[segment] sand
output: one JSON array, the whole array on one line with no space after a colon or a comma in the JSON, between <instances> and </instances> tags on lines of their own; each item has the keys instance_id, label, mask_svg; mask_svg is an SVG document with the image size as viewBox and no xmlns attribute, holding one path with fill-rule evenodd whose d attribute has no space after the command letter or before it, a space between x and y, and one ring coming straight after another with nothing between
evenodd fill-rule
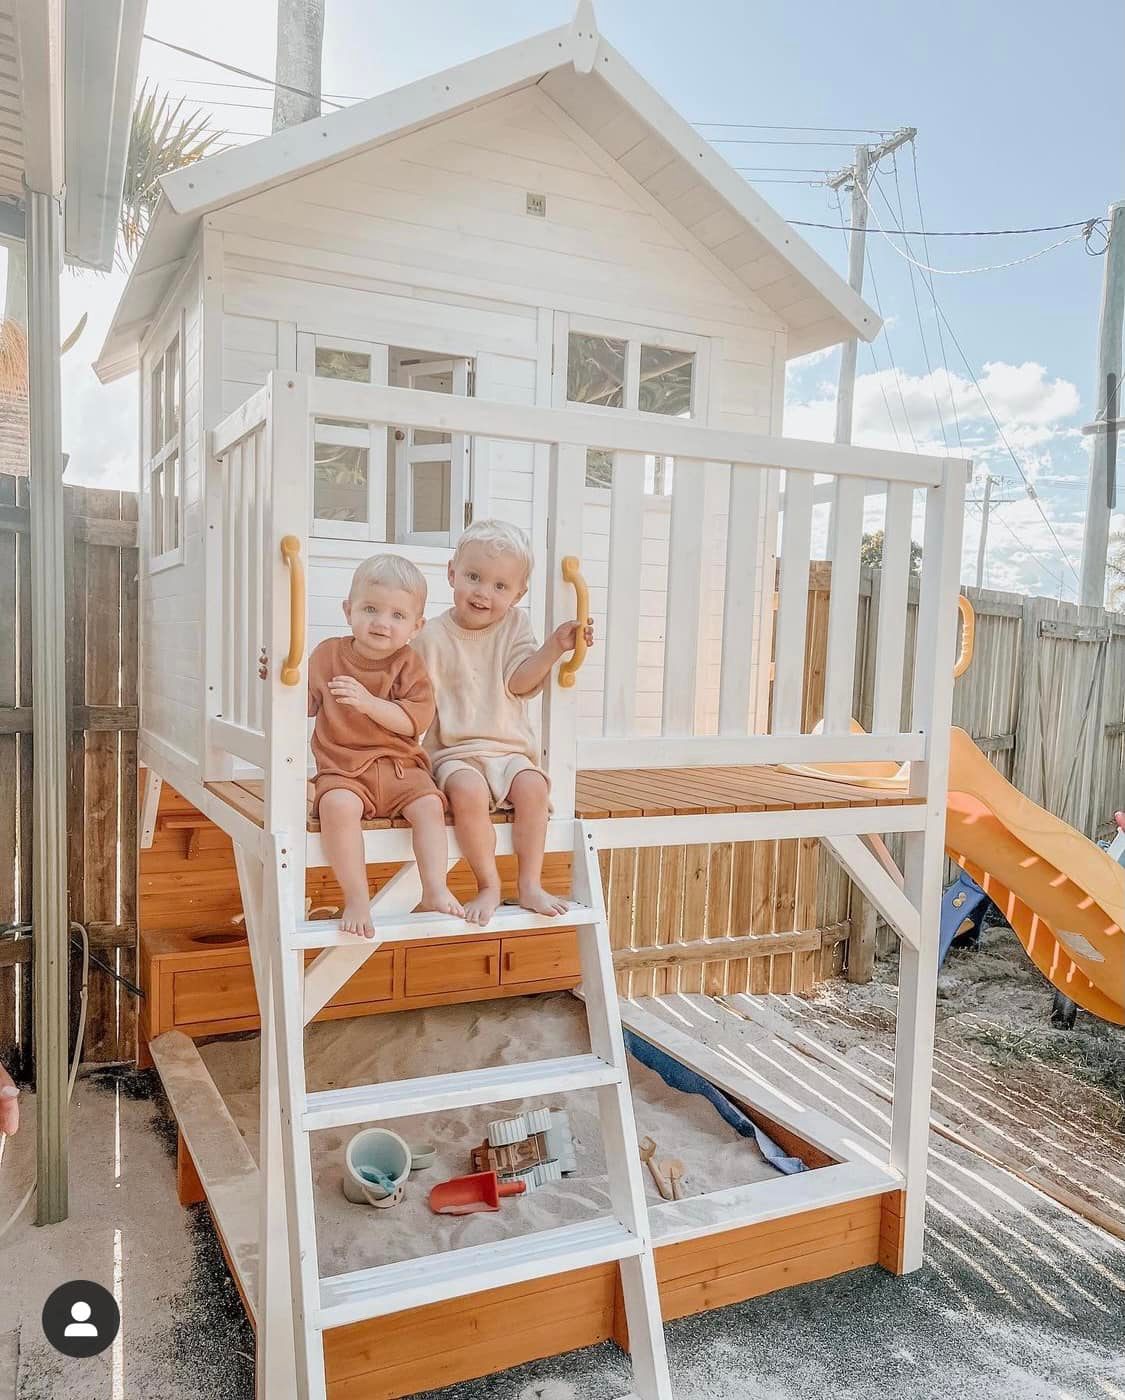
<instances>
[{"instance_id":1,"label":"sand","mask_svg":"<svg viewBox=\"0 0 1125 1400\"><path fill-rule=\"evenodd\" d=\"M386 1122L410 1143L429 1141L439 1149L435 1166L412 1176L402 1205L380 1211L346 1202L341 1189L343 1150L358 1127L317 1132L312 1141L320 1267L324 1275L482 1243L611 1213L594 1093L589 1091L546 1100L519 1100L501 1105ZM583 1007L568 993L418 1010L310 1027L305 1057L310 1091L580 1053L589 1050ZM469 1151L484 1139L488 1121L548 1103L568 1110L575 1139L578 1172L529 1195L503 1200L500 1212L462 1217L435 1216L426 1205L431 1184L470 1171ZM752 1141L741 1138L704 1099L668 1088L655 1073L629 1060L638 1135L652 1135L663 1154L684 1161L686 1194L693 1196L777 1176ZM200 1050L252 1154L258 1156L258 1039L216 1041ZM646 1169L645 1180L650 1204L661 1199Z\"/></svg>"}]
</instances>

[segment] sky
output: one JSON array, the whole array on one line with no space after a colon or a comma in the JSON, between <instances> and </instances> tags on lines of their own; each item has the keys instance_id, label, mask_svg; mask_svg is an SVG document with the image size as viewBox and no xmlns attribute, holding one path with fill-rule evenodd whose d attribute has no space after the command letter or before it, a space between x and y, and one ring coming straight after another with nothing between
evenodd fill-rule
<instances>
[{"instance_id":1,"label":"sky","mask_svg":"<svg viewBox=\"0 0 1125 1400\"><path fill-rule=\"evenodd\" d=\"M1125 110L1119 59L1125 48L1125 8L1111 0L1061 8L1055 0L945 0L939 5L906 7L888 0L805 0L799 7L779 0L595 0L600 28L646 78L730 160L786 218L831 224L800 232L836 268L846 275L846 242L836 195L824 185L825 172L851 162L854 143L903 126L915 126L918 186L927 229L957 231L1056 225L1103 216L1110 202L1125 197ZM1081 237L1020 266L965 275L943 274L1025 258L1078 231L985 238L887 238L881 230L921 227L910 146L881 164L872 200L865 295L885 315L885 328L871 348L860 346L853 441L973 457L978 475L969 497L979 498L984 473L1004 479L987 558L988 586L1074 598L1080 564L1088 441L1079 430L1091 418L1103 257L1090 255ZM407 7L364 0L327 0L322 91L348 99L370 96L570 19L571 0L415 0ZM137 479L135 378L100 387L90 369L125 279L116 273L65 276L61 303L64 334L88 311L89 327L64 361L64 446L70 454L68 480L133 489ZM146 32L260 74L273 75L277 0L148 0ZM233 143L269 132L269 91L209 64L145 42L140 75L209 114ZM838 350L791 364L784 429L788 435L831 440L834 424ZM970 504L966 521L964 577L972 581L980 508ZM1020 468L1035 488L1054 535L1020 481ZM907 251L943 275L922 274L901 255Z\"/></svg>"}]
</instances>

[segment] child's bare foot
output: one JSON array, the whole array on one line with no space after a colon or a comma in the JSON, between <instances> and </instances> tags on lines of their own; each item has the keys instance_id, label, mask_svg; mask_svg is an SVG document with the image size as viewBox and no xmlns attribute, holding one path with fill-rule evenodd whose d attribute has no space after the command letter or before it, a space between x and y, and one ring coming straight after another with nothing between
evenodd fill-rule
<instances>
[{"instance_id":1,"label":"child's bare foot","mask_svg":"<svg viewBox=\"0 0 1125 1400\"><path fill-rule=\"evenodd\" d=\"M486 886L478 891L477 895L464 906L464 916L467 922L478 925L485 925L490 921L500 902L501 892L500 888Z\"/></svg>"},{"instance_id":2,"label":"child's bare foot","mask_svg":"<svg viewBox=\"0 0 1125 1400\"><path fill-rule=\"evenodd\" d=\"M563 897L551 894L538 885L521 886L518 891L518 901L520 906L542 916L555 916L563 914L569 909L571 903Z\"/></svg>"},{"instance_id":3,"label":"child's bare foot","mask_svg":"<svg viewBox=\"0 0 1125 1400\"><path fill-rule=\"evenodd\" d=\"M462 918L466 917L466 910L446 886L440 886L432 890L423 889L421 899L414 912L432 912Z\"/></svg>"},{"instance_id":4,"label":"child's bare foot","mask_svg":"<svg viewBox=\"0 0 1125 1400\"><path fill-rule=\"evenodd\" d=\"M369 939L374 937L374 930L371 919L370 904L365 900L347 901L341 915L340 922L342 932L358 935Z\"/></svg>"}]
</instances>

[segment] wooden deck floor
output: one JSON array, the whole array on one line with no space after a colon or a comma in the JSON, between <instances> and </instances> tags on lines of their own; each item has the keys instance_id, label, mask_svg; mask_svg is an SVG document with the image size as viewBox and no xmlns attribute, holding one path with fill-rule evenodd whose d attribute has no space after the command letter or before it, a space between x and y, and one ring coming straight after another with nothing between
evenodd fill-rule
<instances>
[{"instance_id":1,"label":"wooden deck floor","mask_svg":"<svg viewBox=\"0 0 1125 1400\"><path fill-rule=\"evenodd\" d=\"M789 772L767 766L579 771L576 783L576 814L583 819L595 819L899 805L916 803L923 800ZM258 825L263 826L263 784L261 780L219 781L207 784L208 789ZM404 820L379 819L362 823L365 831L407 826ZM510 813L495 813L493 821L501 824L510 820ZM319 832L319 822L309 817L308 831ZM311 783L308 800L311 813Z\"/></svg>"}]
</instances>

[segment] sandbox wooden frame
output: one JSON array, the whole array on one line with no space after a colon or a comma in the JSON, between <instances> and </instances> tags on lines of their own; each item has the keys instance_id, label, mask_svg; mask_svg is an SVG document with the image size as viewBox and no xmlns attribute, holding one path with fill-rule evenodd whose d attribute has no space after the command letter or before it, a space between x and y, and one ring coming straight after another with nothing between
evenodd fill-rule
<instances>
[{"instance_id":1,"label":"sandbox wooden frame","mask_svg":"<svg viewBox=\"0 0 1125 1400\"><path fill-rule=\"evenodd\" d=\"M624 1001L622 1024L705 1077L739 1103L765 1131L812 1170L649 1208L664 1319L668 1321L876 1263L893 1272L903 1272L904 1211L901 1177L858 1137L815 1109L796 1106L636 1001ZM331 1330L324 1335L329 1400L393 1400L611 1338L627 1349L628 1338L616 1264L608 1264L429 1305ZM182 1205L206 1202L248 1318L258 1328L258 1223L261 1189L259 1171L194 1044L184 1033L170 1030L150 1043L177 1124L177 1188Z\"/></svg>"}]
</instances>

